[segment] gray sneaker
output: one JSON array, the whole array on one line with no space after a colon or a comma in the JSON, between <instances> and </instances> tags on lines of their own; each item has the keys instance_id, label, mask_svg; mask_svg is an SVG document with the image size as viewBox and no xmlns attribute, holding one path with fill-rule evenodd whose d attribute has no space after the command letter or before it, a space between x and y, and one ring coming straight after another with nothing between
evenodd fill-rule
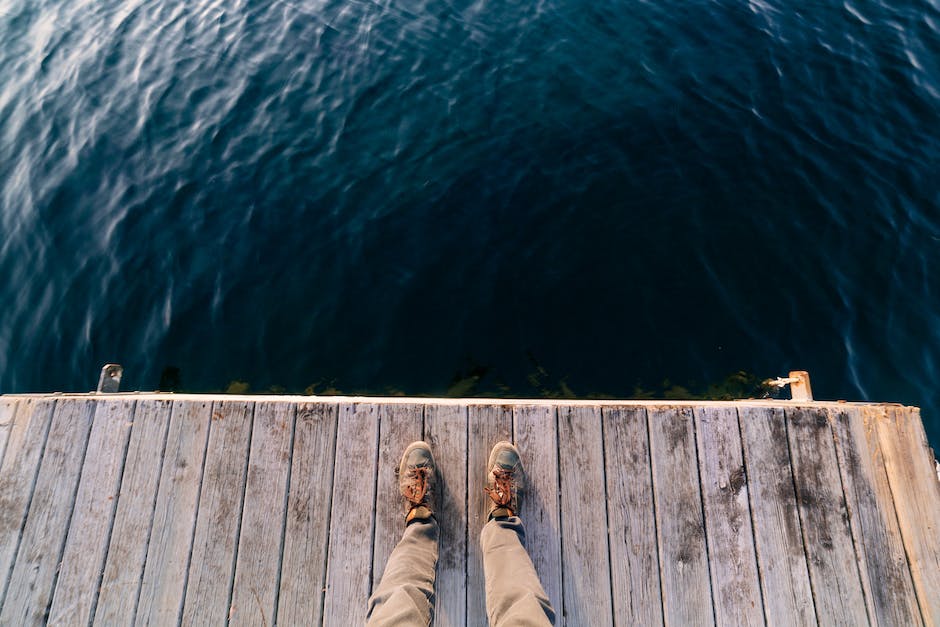
<instances>
[{"instance_id":1,"label":"gray sneaker","mask_svg":"<svg viewBox=\"0 0 940 627\"><path fill-rule=\"evenodd\" d=\"M434 507L435 472L436 466L429 445L422 441L416 441L409 445L402 456L398 471L399 485L400 491L405 500L406 514L406 524L414 520L426 520L433 515Z\"/></svg>"},{"instance_id":2,"label":"gray sneaker","mask_svg":"<svg viewBox=\"0 0 940 627\"><path fill-rule=\"evenodd\" d=\"M520 455L515 446L509 442L503 441L497 443L491 451L487 465L487 485L485 489L492 501L489 513L488 519L507 517L518 515L520 502L525 483L524 471Z\"/></svg>"}]
</instances>

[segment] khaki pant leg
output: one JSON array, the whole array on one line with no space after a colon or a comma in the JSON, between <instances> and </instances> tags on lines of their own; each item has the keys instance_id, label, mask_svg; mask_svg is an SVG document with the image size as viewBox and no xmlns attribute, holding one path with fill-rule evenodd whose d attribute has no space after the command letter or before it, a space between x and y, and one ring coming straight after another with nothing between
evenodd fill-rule
<instances>
[{"instance_id":1,"label":"khaki pant leg","mask_svg":"<svg viewBox=\"0 0 940 627\"><path fill-rule=\"evenodd\" d=\"M414 626L425 627L430 624L433 609L435 573L438 559L438 548L439 528L436 520L432 518L426 521L415 521L407 526L401 540L390 555L381 581L369 601L367 624L371 626Z\"/></svg>"}]
</instances>

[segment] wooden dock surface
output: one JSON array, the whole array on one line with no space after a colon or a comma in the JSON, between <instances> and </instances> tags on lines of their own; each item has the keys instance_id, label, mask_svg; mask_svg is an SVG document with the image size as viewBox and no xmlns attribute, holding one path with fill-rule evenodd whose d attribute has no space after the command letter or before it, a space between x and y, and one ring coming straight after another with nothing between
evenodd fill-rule
<instances>
[{"instance_id":1,"label":"wooden dock surface","mask_svg":"<svg viewBox=\"0 0 940 627\"><path fill-rule=\"evenodd\" d=\"M484 466L490 447L500 439L513 440L523 453L529 484L522 511L528 549L560 619L566 625L940 625L940 487L917 408L884 405L772 401L691 403L468 400L312 397L247 397L150 394L0 396L0 625L354 625L363 623L367 602L404 527L394 470L407 443L422 438L430 443L439 465L441 544L437 576L435 625L485 625L484 586L478 535L485 521Z\"/></svg>"}]
</instances>

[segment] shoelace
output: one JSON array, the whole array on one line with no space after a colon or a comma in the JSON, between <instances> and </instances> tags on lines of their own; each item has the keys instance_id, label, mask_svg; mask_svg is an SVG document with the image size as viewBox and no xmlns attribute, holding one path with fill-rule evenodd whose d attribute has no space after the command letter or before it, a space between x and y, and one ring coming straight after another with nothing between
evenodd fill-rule
<instances>
[{"instance_id":1,"label":"shoelace","mask_svg":"<svg viewBox=\"0 0 940 627\"><path fill-rule=\"evenodd\" d=\"M507 469L495 468L492 472L494 479L494 488L485 487L484 489L498 507L505 507L510 505L512 501L513 469Z\"/></svg>"},{"instance_id":2,"label":"shoelace","mask_svg":"<svg viewBox=\"0 0 940 627\"><path fill-rule=\"evenodd\" d=\"M408 479L413 480L403 487L403 495L415 506L425 504L428 486L428 476L432 468L425 466L418 466L408 469Z\"/></svg>"}]
</instances>

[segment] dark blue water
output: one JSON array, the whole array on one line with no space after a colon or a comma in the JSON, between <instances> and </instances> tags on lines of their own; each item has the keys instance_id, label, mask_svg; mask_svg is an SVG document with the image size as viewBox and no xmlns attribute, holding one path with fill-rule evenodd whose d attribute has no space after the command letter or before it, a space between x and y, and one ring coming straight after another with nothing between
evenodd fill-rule
<instances>
[{"instance_id":1,"label":"dark blue water","mask_svg":"<svg viewBox=\"0 0 940 627\"><path fill-rule=\"evenodd\" d=\"M882 2L684 1L597 3L572 0L320 0L316 1L0 0L0 391L89 390L105 360L125 364L125 389L155 389L168 366L179 368L175 386L192 391L222 389L238 379L255 391L307 389L421 394L468 393L630 395L682 386L694 393L740 369L760 378L807 368L818 397L896 401L921 405L932 442L940 445L940 4L935 0Z\"/></svg>"}]
</instances>

